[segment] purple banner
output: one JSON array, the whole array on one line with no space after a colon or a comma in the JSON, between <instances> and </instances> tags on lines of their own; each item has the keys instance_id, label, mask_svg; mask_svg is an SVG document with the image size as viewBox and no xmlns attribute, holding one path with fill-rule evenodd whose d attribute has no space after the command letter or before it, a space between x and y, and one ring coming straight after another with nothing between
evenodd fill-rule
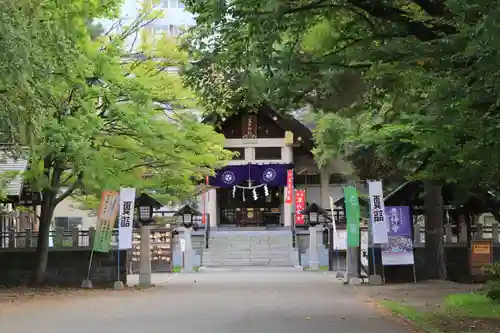
<instances>
[{"instance_id":1,"label":"purple banner","mask_svg":"<svg viewBox=\"0 0 500 333\"><path fill-rule=\"evenodd\" d=\"M272 187L286 186L287 180L287 170L293 168L293 164L245 164L247 165L227 166L221 169L217 170L215 177L210 177L210 185L211 185L223 188L229 188L236 185L240 185L250 179L254 185L261 184L265 184Z\"/></svg>"},{"instance_id":2,"label":"purple banner","mask_svg":"<svg viewBox=\"0 0 500 333\"><path fill-rule=\"evenodd\" d=\"M239 165L235 166L227 166L221 169L217 170L215 177L210 177L209 185L215 186L223 188L230 188L236 185L240 185L245 181L249 179L250 174L248 165Z\"/></svg>"},{"instance_id":3,"label":"purple banner","mask_svg":"<svg viewBox=\"0 0 500 333\"><path fill-rule=\"evenodd\" d=\"M268 164L260 165L252 164L251 167L251 176L252 180L260 184L265 184L272 187L276 187L280 186L284 187L287 183L287 170L293 168L293 164Z\"/></svg>"},{"instance_id":4,"label":"purple banner","mask_svg":"<svg viewBox=\"0 0 500 333\"><path fill-rule=\"evenodd\" d=\"M413 265L414 263L412 231L412 221L409 208L408 206L386 206L385 211L387 220L388 238L388 243L382 245L382 262L384 266L399 265Z\"/></svg>"}]
</instances>

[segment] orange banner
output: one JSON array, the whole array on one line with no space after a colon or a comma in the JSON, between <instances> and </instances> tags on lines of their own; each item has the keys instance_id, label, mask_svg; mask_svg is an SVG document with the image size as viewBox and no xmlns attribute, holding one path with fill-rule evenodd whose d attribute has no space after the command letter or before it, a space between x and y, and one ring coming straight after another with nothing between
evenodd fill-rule
<instances>
[{"instance_id":1,"label":"orange banner","mask_svg":"<svg viewBox=\"0 0 500 333\"><path fill-rule=\"evenodd\" d=\"M289 169L288 171L287 169L287 183L286 198L285 203L288 204L292 204L293 200L293 186L294 188L293 179L293 169Z\"/></svg>"}]
</instances>

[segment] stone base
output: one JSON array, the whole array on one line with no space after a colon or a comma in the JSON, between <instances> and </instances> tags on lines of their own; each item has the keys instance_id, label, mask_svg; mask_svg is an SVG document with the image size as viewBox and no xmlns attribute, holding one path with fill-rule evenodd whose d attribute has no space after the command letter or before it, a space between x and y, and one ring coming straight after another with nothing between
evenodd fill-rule
<instances>
[{"instance_id":1,"label":"stone base","mask_svg":"<svg viewBox=\"0 0 500 333\"><path fill-rule=\"evenodd\" d=\"M379 275L370 275L369 278L369 284L372 285L381 285L383 284L383 280L381 276Z\"/></svg>"},{"instance_id":2,"label":"stone base","mask_svg":"<svg viewBox=\"0 0 500 333\"><path fill-rule=\"evenodd\" d=\"M349 280L349 284L354 285L360 285L361 283L361 279L357 277L351 277Z\"/></svg>"},{"instance_id":3,"label":"stone base","mask_svg":"<svg viewBox=\"0 0 500 333\"><path fill-rule=\"evenodd\" d=\"M138 285L142 287L152 286L152 274L150 273L140 273L139 276L139 281Z\"/></svg>"},{"instance_id":4,"label":"stone base","mask_svg":"<svg viewBox=\"0 0 500 333\"><path fill-rule=\"evenodd\" d=\"M86 289L91 289L93 288L92 283L92 282L93 281L89 280L86 279L82 281L81 288Z\"/></svg>"},{"instance_id":5,"label":"stone base","mask_svg":"<svg viewBox=\"0 0 500 333\"><path fill-rule=\"evenodd\" d=\"M124 289L124 285L122 281L115 281L113 287L114 290L122 290Z\"/></svg>"}]
</instances>

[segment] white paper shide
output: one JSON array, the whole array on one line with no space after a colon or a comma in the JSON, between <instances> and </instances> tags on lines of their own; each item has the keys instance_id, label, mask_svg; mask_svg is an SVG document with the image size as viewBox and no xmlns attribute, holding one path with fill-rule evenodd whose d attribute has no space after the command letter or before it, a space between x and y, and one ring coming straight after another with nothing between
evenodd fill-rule
<instances>
[{"instance_id":1,"label":"white paper shide","mask_svg":"<svg viewBox=\"0 0 500 333\"><path fill-rule=\"evenodd\" d=\"M373 240L371 241L375 244L384 244L388 243L388 232L386 220L384 202L382 181L369 181L368 184L369 188L370 206L370 218L372 229L372 234Z\"/></svg>"},{"instance_id":2,"label":"white paper shide","mask_svg":"<svg viewBox=\"0 0 500 333\"><path fill-rule=\"evenodd\" d=\"M119 230L118 241L119 249L132 249L132 238L133 228L134 212L135 198L136 192L135 188L121 188L120 191L119 219Z\"/></svg>"}]
</instances>

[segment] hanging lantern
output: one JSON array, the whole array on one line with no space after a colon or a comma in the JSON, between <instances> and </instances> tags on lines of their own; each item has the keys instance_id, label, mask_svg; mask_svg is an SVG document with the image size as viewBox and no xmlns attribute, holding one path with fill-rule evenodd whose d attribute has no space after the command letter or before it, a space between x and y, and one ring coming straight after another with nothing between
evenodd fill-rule
<instances>
[{"instance_id":1,"label":"hanging lantern","mask_svg":"<svg viewBox=\"0 0 500 333\"><path fill-rule=\"evenodd\" d=\"M256 189L254 187L252 191L253 197L253 198L256 202L258 198Z\"/></svg>"},{"instance_id":2,"label":"hanging lantern","mask_svg":"<svg viewBox=\"0 0 500 333\"><path fill-rule=\"evenodd\" d=\"M269 191L267 185L264 185L264 193L265 197L269 196Z\"/></svg>"}]
</instances>

